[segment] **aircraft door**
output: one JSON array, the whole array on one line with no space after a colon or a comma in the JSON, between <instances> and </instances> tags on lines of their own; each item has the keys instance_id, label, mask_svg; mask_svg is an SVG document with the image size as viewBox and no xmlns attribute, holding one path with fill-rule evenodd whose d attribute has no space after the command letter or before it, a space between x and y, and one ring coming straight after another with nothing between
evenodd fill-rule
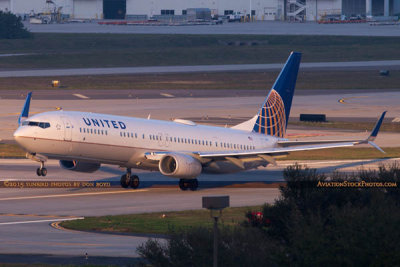
<instances>
[{"instance_id":1,"label":"aircraft door","mask_svg":"<svg viewBox=\"0 0 400 267\"><path fill-rule=\"evenodd\" d=\"M162 133L158 133L158 139L159 137L158 142L159 146L164 146L165 144L165 140L163 138L163 134Z\"/></svg>"},{"instance_id":2,"label":"aircraft door","mask_svg":"<svg viewBox=\"0 0 400 267\"><path fill-rule=\"evenodd\" d=\"M71 123L67 118L63 117L62 118L64 125L64 140L67 141L71 141L72 139L72 125Z\"/></svg>"},{"instance_id":3,"label":"aircraft door","mask_svg":"<svg viewBox=\"0 0 400 267\"><path fill-rule=\"evenodd\" d=\"M170 138L168 134L165 134L165 146L168 147L169 145L170 140L168 139Z\"/></svg>"}]
</instances>

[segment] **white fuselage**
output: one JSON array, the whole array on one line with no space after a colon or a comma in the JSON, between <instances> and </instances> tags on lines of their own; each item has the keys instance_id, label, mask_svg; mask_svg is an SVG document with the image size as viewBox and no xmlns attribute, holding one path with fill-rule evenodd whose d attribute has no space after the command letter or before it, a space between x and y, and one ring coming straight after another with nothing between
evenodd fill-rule
<instances>
[{"instance_id":1,"label":"white fuselage","mask_svg":"<svg viewBox=\"0 0 400 267\"><path fill-rule=\"evenodd\" d=\"M182 153L191 153L209 151L249 151L275 147L279 138L256 133L228 128L198 125L189 121L182 120L178 122L143 119L137 118L71 111L53 111L35 115L27 119L14 133L15 140L30 153L43 155L49 158L67 160L80 160L90 162L113 164L130 168L138 168L158 170L157 164L145 161L145 153L166 151ZM246 169L251 168L266 164L266 162L255 156L247 159ZM48 123L49 126L41 127L35 123ZM235 168L226 168L226 173L231 171ZM220 167L217 172L225 172Z\"/></svg>"}]
</instances>

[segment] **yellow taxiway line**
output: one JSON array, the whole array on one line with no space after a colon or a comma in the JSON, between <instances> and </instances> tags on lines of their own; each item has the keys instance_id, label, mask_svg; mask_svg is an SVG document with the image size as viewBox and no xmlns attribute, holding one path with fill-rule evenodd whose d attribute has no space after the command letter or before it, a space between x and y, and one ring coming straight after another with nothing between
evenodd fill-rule
<instances>
[{"instance_id":1,"label":"yellow taxiway line","mask_svg":"<svg viewBox=\"0 0 400 267\"><path fill-rule=\"evenodd\" d=\"M346 102L346 100L360 98L365 98L369 96L356 96L354 97L347 97L339 99L338 102L342 104L353 104L351 103Z\"/></svg>"}]
</instances>

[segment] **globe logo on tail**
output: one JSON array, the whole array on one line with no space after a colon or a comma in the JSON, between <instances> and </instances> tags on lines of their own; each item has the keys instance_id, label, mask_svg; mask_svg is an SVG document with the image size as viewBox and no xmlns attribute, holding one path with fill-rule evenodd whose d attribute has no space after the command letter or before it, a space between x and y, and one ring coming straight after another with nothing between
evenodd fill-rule
<instances>
[{"instance_id":1,"label":"globe logo on tail","mask_svg":"<svg viewBox=\"0 0 400 267\"><path fill-rule=\"evenodd\" d=\"M254 131L260 133L284 138L286 125L285 107L282 99L280 95L273 88L268 96L268 97L260 111L260 112L254 127Z\"/></svg>"}]
</instances>

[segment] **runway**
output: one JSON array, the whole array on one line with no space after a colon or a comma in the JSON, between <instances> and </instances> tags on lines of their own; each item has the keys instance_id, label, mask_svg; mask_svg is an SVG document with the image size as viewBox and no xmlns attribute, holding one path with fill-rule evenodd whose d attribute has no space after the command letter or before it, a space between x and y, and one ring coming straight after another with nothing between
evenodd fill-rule
<instances>
[{"instance_id":1,"label":"runway","mask_svg":"<svg viewBox=\"0 0 400 267\"><path fill-rule=\"evenodd\" d=\"M18 70L0 71L0 78L11 77L48 77L94 75L130 74L134 75L143 74L177 73L213 72L240 71L255 71L260 70L265 71L280 70L284 64L275 63L277 64L246 64L224 65L206 65L184 66L161 66L139 67L124 67L102 68L80 68L58 69L28 70ZM383 68L400 69L400 60L388 60L384 61L376 61L332 62L303 62L300 67L300 71L313 70L367 70L379 68Z\"/></svg>"}]
</instances>

